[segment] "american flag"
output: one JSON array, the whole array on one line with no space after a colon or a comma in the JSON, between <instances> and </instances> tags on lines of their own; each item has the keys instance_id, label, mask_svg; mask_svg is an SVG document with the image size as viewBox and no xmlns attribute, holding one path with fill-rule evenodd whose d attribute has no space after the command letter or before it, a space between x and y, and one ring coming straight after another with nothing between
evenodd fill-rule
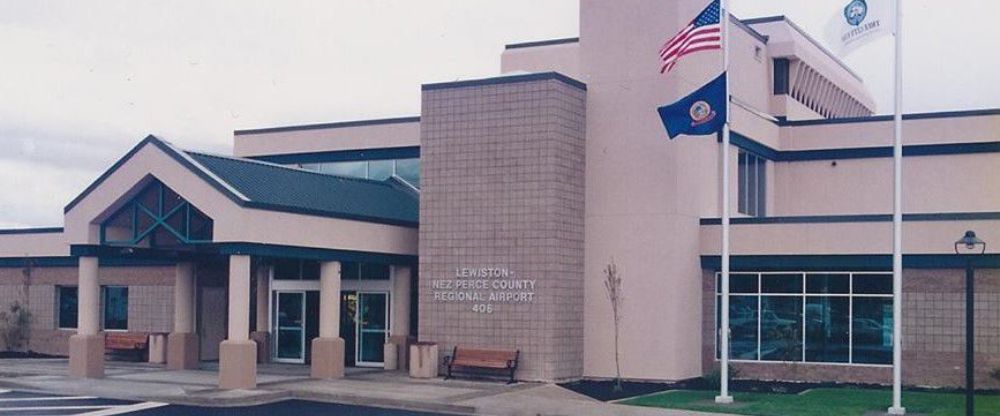
<instances>
[{"instance_id":1,"label":"american flag","mask_svg":"<svg viewBox=\"0 0 1000 416\"><path fill-rule=\"evenodd\" d=\"M714 0L691 22L677 34L668 40L662 47L660 51L661 62L661 74L670 71L676 64L681 57L699 51L715 49L721 49L720 0Z\"/></svg>"}]
</instances>

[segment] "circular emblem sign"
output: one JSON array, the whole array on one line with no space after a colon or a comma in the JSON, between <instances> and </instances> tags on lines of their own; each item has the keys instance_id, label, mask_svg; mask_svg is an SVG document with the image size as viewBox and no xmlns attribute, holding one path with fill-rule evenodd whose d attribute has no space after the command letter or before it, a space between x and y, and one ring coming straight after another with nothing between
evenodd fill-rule
<instances>
[{"instance_id":1,"label":"circular emblem sign","mask_svg":"<svg viewBox=\"0 0 1000 416\"><path fill-rule=\"evenodd\" d=\"M848 23L853 26L859 26L864 20L866 18L868 9L865 0L853 0L844 8L844 15Z\"/></svg>"},{"instance_id":2,"label":"circular emblem sign","mask_svg":"<svg viewBox=\"0 0 1000 416\"><path fill-rule=\"evenodd\" d=\"M690 116L694 122L694 124L700 124L708 120L713 114L710 104L705 101L696 101L691 107L689 111Z\"/></svg>"}]
</instances>

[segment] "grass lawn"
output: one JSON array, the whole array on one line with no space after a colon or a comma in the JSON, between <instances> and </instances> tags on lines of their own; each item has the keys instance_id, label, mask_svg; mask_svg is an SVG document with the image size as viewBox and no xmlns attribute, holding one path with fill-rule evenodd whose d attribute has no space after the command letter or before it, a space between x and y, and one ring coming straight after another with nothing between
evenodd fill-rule
<instances>
[{"instance_id":1,"label":"grass lawn","mask_svg":"<svg viewBox=\"0 0 1000 416\"><path fill-rule=\"evenodd\" d=\"M736 403L729 405L716 405L713 398L718 392L681 390L662 393L626 400L621 404L748 415L777 416L807 415L812 416L860 416L873 411L884 412L891 403L891 391L848 388L820 388L797 394L733 393ZM915 413L933 416L964 416L964 395L955 393L903 392L903 404L908 414ZM1000 416L1000 395L976 395L976 415Z\"/></svg>"}]
</instances>

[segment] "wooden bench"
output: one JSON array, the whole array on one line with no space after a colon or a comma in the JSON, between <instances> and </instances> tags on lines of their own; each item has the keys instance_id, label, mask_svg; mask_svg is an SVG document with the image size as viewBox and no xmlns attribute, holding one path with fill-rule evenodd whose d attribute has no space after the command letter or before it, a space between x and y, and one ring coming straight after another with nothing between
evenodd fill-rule
<instances>
[{"instance_id":1,"label":"wooden bench","mask_svg":"<svg viewBox=\"0 0 1000 416\"><path fill-rule=\"evenodd\" d=\"M134 351L139 361L143 361L143 352L148 349L149 343L149 337L147 333L124 332L105 332L105 352L129 352Z\"/></svg>"},{"instance_id":2,"label":"wooden bench","mask_svg":"<svg viewBox=\"0 0 1000 416\"><path fill-rule=\"evenodd\" d=\"M462 370L479 369L498 371L503 371L505 375L509 377L508 384L516 382L514 376L518 365L519 351L478 349L455 346L452 355L445 357L445 364L447 367L447 375L445 379L451 379L456 369Z\"/></svg>"}]
</instances>

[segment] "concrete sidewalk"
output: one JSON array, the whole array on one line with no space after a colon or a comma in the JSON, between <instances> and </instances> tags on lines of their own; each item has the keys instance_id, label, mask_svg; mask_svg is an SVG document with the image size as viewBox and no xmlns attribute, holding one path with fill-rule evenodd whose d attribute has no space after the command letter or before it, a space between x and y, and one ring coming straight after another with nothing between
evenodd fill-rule
<instances>
[{"instance_id":1,"label":"concrete sidewalk","mask_svg":"<svg viewBox=\"0 0 1000 416\"><path fill-rule=\"evenodd\" d=\"M607 415L652 416L708 416L712 414L647 408L604 403L551 384L533 383L504 384L495 382L435 379L423 380L409 378L405 373L365 369L350 369L346 378L338 380L313 380L308 377L308 366L262 365L258 371L258 388L253 390L217 390L217 372L212 364L197 370L173 371L157 366L140 363L107 362L106 378L97 380L72 378L67 375L68 362L64 359L0 359L0 387L14 389L94 396L98 397L206 406L240 406L260 404L292 398L463 415L475 414L505 416L510 415L530 415L603 416Z\"/></svg>"}]
</instances>

